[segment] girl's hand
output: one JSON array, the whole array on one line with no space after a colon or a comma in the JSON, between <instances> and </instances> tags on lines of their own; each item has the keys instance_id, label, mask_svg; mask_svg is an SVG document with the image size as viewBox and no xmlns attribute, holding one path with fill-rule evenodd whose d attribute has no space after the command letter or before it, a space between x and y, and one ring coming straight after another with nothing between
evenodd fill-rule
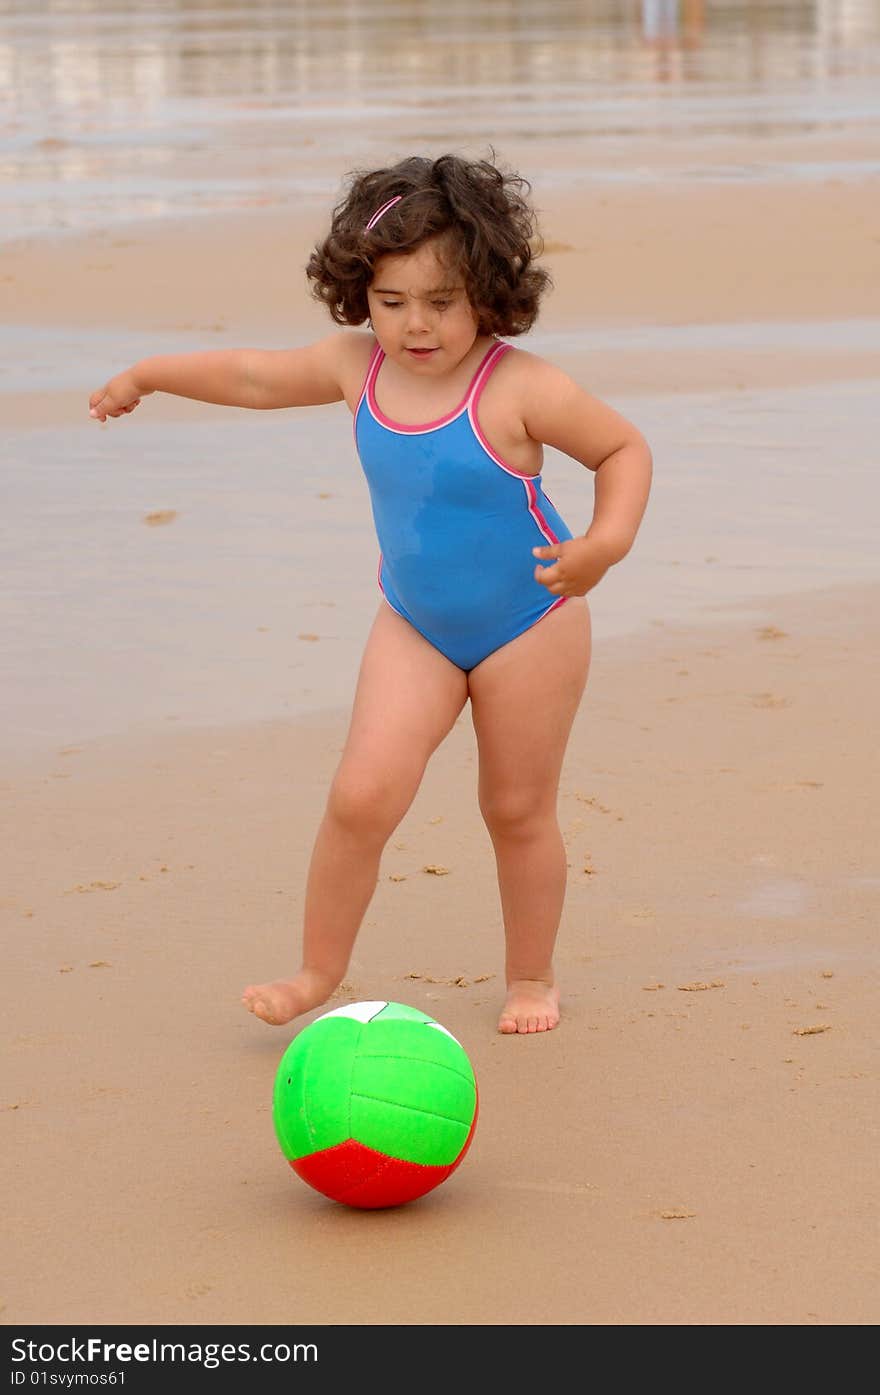
<instances>
[{"instance_id":1,"label":"girl's hand","mask_svg":"<svg viewBox=\"0 0 880 1395\"><path fill-rule=\"evenodd\" d=\"M132 412L139 404L144 393L137 387L132 372L128 370L113 378L102 388L93 393L89 400L90 416L102 422L106 421L107 417L117 417Z\"/></svg>"},{"instance_id":2,"label":"girl's hand","mask_svg":"<svg viewBox=\"0 0 880 1395\"><path fill-rule=\"evenodd\" d=\"M535 567L534 578L554 595L567 597L584 596L597 585L616 558L609 549L587 537L582 536L558 543L531 549L534 557L547 561L549 565Z\"/></svg>"}]
</instances>

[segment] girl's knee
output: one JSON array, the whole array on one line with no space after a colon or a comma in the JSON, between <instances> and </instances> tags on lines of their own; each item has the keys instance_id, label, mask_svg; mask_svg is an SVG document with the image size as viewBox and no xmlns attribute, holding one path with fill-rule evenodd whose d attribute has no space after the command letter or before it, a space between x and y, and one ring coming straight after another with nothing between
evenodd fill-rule
<instances>
[{"instance_id":1,"label":"girl's knee","mask_svg":"<svg viewBox=\"0 0 880 1395\"><path fill-rule=\"evenodd\" d=\"M413 796L408 782L394 780L388 772L367 772L342 769L337 772L331 785L327 805L327 815L348 832L364 836L387 838L400 821Z\"/></svg>"},{"instance_id":2,"label":"girl's knee","mask_svg":"<svg viewBox=\"0 0 880 1395\"><path fill-rule=\"evenodd\" d=\"M487 828L492 835L527 840L546 831L548 824L554 826L556 821L555 799L551 800L536 794L533 790L514 789L480 795L480 809Z\"/></svg>"}]
</instances>

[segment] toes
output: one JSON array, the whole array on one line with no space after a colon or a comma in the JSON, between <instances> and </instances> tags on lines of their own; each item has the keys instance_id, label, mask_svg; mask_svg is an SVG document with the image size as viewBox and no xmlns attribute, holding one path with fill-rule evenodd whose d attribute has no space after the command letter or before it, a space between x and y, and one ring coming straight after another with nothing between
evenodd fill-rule
<instances>
[{"instance_id":1,"label":"toes","mask_svg":"<svg viewBox=\"0 0 880 1395\"><path fill-rule=\"evenodd\" d=\"M246 992L241 999L247 1010L262 1020L272 1025L276 1025L276 1019L269 1004L261 997Z\"/></svg>"},{"instance_id":2,"label":"toes","mask_svg":"<svg viewBox=\"0 0 880 1395\"><path fill-rule=\"evenodd\" d=\"M270 1025L280 1025L278 1014L266 1003L261 1000L257 1000L254 1004L251 1010L262 1020Z\"/></svg>"},{"instance_id":3,"label":"toes","mask_svg":"<svg viewBox=\"0 0 880 1395\"><path fill-rule=\"evenodd\" d=\"M498 1031L503 1034L531 1034L549 1031L558 1026L558 1019L548 1016L526 1015L518 1016L504 1015L499 1019Z\"/></svg>"}]
</instances>

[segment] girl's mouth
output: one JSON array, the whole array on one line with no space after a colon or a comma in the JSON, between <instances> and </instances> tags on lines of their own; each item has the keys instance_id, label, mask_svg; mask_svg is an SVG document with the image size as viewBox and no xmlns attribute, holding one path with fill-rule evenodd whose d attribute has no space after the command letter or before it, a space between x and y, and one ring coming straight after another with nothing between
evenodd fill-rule
<instances>
[{"instance_id":1,"label":"girl's mouth","mask_svg":"<svg viewBox=\"0 0 880 1395\"><path fill-rule=\"evenodd\" d=\"M430 348L408 348L407 352L415 357L424 358L429 356L437 350L434 346Z\"/></svg>"}]
</instances>

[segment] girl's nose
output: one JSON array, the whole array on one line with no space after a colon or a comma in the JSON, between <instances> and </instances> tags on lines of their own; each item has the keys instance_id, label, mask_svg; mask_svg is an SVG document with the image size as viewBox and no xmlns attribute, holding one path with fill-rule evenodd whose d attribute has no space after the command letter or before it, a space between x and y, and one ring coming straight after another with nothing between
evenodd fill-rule
<instances>
[{"instance_id":1,"label":"girl's nose","mask_svg":"<svg viewBox=\"0 0 880 1395\"><path fill-rule=\"evenodd\" d=\"M430 317L428 307L420 300L413 298L408 302L407 319L407 328L411 331L422 331L429 328Z\"/></svg>"}]
</instances>

